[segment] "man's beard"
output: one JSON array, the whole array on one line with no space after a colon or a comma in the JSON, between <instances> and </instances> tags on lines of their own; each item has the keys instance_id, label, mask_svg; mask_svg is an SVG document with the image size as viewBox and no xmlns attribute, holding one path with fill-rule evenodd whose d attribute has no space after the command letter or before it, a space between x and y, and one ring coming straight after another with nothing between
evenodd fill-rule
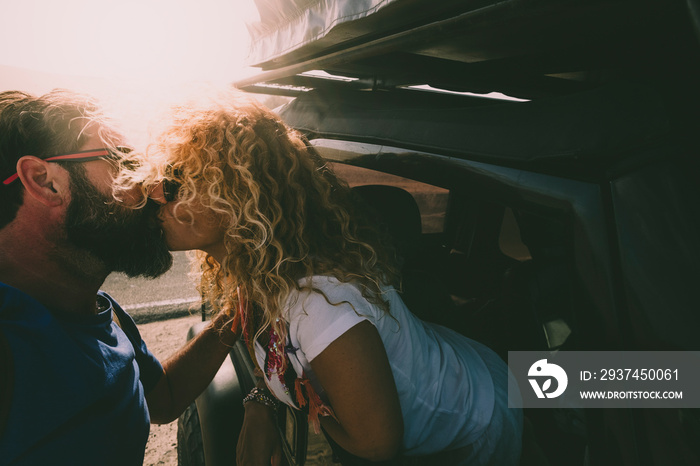
<instances>
[{"instance_id":1,"label":"man's beard","mask_svg":"<svg viewBox=\"0 0 700 466\"><path fill-rule=\"evenodd\" d=\"M68 240L74 247L88 252L105 265L108 272L122 272L131 277L140 276L154 278L163 274L171 267L173 260L165 242L163 232L157 217L159 206L150 200L142 209L134 209L120 205L112 197L100 193L80 170L75 170L71 172L72 192L72 200L67 209L65 225Z\"/></svg>"}]
</instances>

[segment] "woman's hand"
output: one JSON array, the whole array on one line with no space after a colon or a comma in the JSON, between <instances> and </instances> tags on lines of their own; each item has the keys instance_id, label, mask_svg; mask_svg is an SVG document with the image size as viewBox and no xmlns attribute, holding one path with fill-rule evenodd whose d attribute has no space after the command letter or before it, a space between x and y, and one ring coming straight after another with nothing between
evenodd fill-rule
<instances>
[{"instance_id":1,"label":"woman's hand","mask_svg":"<svg viewBox=\"0 0 700 466\"><path fill-rule=\"evenodd\" d=\"M282 448L280 436L276 427L274 410L270 407L252 401L245 404L245 415L237 447L237 466L280 466L282 462Z\"/></svg>"}]
</instances>

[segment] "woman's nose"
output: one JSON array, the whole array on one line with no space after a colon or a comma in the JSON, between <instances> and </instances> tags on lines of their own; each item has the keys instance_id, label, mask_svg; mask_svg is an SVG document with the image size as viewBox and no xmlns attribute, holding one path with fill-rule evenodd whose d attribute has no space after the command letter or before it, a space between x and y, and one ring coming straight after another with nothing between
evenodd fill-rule
<instances>
[{"instance_id":1,"label":"woman's nose","mask_svg":"<svg viewBox=\"0 0 700 466\"><path fill-rule=\"evenodd\" d=\"M163 205L167 204L167 200L164 193L163 186L163 182L161 181L151 188L148 192L148 197L158 203Z\"/></svg>"}]
</instances>

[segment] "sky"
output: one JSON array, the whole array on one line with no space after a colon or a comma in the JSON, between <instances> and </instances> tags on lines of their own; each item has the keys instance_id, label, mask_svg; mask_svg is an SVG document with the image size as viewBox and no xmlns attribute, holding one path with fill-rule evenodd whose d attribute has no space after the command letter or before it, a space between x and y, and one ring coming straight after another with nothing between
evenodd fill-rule
<instances>
[{"instance_id":1,"label":"sky","mask_svg":"<svg viewBox=\"0 0 700 466\"><path fill-rule=\"evenodd\" d=\"M244 22L257 20L257 12L251 0L0 0L0 16L4 19L0 32L0 64L69 75L137 80L141 79L180 82L191 80L215 80L234 79L244 73L243 64L248 45L248 33Z\"/></svg>"},{"instance_id":2,"label":"sky","mask_svg":"<svg viewBox=\"0 0 700 466\"><path fill-rule=\"evenodd\" d=\"M198 86L206 84L224 85L260 71L244 66L249 44L246 22L258 21L257 10L251 0L0 0L0 17L4 19L0 32L0 91L14 89L40 94L57 87L61 87L91 94L99 98L106 109L124 131L133 136L131 141L138 144L147 139L148 127L169 104Z\"/></svg>"}]
</instances>

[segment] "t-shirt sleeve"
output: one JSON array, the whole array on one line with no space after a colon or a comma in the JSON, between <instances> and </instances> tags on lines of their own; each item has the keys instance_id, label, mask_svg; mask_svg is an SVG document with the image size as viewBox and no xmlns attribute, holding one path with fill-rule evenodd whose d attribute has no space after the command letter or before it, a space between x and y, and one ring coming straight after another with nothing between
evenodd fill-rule
<instances>
[{"instance_id":1,"label":"t-shirt sleeve","mask_svg":"<svg viewBox=\"0 0 700 466\"><path fill-rule=\"evenodd\" d=\"M318 292L311 292L307 294L302 294L290 311L290 332L293 340L296 339L301 350L309 363L334 341L357 324L365 320L372 320L372 315L369 304L353 286L344 284L328 293L328 299Z\"/></svg>"},{"instance_id":2,"label":"t-shirt sleeve","mask_svg":"<svg viewBox=\"0 0 700 466\"><path fill-rule=\"evenodd\" d=\"M130 315L125 312L113 299L109 299L112 303L114 311L120 323L122 330L127 336L131 342L134 348L136 361L139 367L140 375L140 379L146 395L153 389L160 379L163 373L163 368L158 360L148 349L146 344L142 339L138 328Z\"/></svg>"}]
</instances>

